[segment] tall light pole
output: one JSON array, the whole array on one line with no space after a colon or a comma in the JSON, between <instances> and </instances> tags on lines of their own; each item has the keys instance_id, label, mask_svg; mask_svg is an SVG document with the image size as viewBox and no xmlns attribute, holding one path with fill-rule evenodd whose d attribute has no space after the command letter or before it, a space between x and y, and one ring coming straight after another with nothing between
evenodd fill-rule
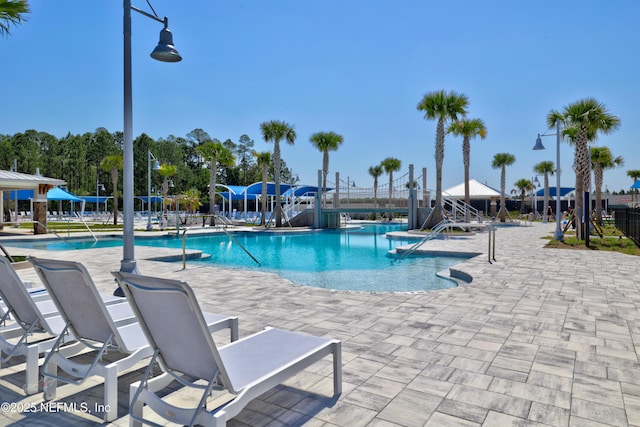
<instances>
[{"instance_id":1,"label":"tall light pole","mask_svg":"<svg viewBox=\"0 0 640 427\"><path fill-rule=\"evenodd\" d=\"M99 192L100 190L104 191L105 189L104 185L98 181L100 180L98 179L96 179L96 212L99 217L100 212L99 205Z\"/></svg>"},{"instance_id":2,"label":"tall light pole","mask_svg":"<svg viewBox=\"0 0 640 427\"><path fill-rule=\"evenodd\" d=\"M556 125L556 134L538 134L533 150L544 150L545 148L542 143L541 136L556 136L556 229L554 237L555 241L564 241L564 237L561 225L561 203L560 199L561 191L561 181L560 177L561 173L560 160L560 145L562 137L559 121Z\"/></svg>"},{"instance_id":3,"label":"tall light pole","mask_svg":"<svg viewBox=\"0 0 640 427\"><path fill-rule=\"evenodd\" d=\"M159 161L155 157L149 149L148 152L148 199L147 201L148 219L146 231L152 231L153 227L151 221L151 211L150 207L152 190L151 189L151 170L160 170L160 165ZM153 169L151 164L152 158L154 162Z\"/></svg>"},{"instance_id":4,"label":"tall light pole","mask_svg":"<svg viewBox=\"0 0 640 427\"><path fill-rule=\"evenodd\" d=\"M131 49L131 10L164 24L164 28L160 31L160 39L158 44L151 54L152 58L165 62L177 62L182 59L173 45L172 36L168 26L168 18L163 19L131 6L131 0L123 0L124 16L123 29L124 39L124 129L123 156L124 162L123 185L124 190L123 195L124 202L123 223L124 227L123 234L123 256L120 271L124 272L137 273L136 261L134 257L134 178L132 112L132 69L131 64L132 60ZM121 288L116 289L116 295L122 295Z\"/></svg>"}]
</instances>

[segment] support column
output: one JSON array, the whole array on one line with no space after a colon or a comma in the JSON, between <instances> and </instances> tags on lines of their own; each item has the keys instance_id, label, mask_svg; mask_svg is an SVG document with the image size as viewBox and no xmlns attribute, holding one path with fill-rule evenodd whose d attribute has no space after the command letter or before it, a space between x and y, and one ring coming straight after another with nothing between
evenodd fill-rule
<instances>
[{"instance_id":1,"label":"support column","mask_svg":"<svg viewBox=\"0 0 640 427\"><path fill-rule=\"evenodd\" d=\"M34 234L46 234L47 230L46 226L47 222L47 193L51 186L44 184L40 184L38 189L34 190L33 212L34 226Z\"/></svg>"},{"instance_id":2,"label":"support column","mask_svg":"<svg viewBox=\"0 0 640 427\"><path fill-rule=\"evenodd\" d=\"M340 206L340 183L339 172L335 172L335 180L336 186L334 194L333 206L331 207L335 208L339 208Z\"/></svg>"},{"instance_id":3,"label":"support column","mask_svg":"<svg viewBox=\"0 0 640 427\"><path fill-rule=\"evenodd\" d=\"M314 228L318 229L322 227L322 201L324 198L322 184L322 176L323 178L322 170L318 170L318 191L316 192L315 203Z\"/></svg>"},{"instance_id":4,"label":"support column","mask_svg":"<svg viewBox=\"0 0 640 427\"><path fill-rule=\"evenodd\" d=\"M411 230L417 227L416 223L417 213L417 206L415 194L414 169L414 165L410 163L409 168L409 183L408 206L408 229Z\"/></svg>"}]
</instances>

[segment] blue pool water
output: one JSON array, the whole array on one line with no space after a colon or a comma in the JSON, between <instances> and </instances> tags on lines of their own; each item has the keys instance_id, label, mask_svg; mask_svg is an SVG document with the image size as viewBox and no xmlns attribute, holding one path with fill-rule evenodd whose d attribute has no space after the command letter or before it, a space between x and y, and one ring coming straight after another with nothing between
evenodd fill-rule
<instances>
[{"instance_id":1,"label":"blue pool water","mask_svg":"<svg viewBox=\"0 0 640 427\"><path fill-rule=\"evenodd\" d=\"M454 287L455 282L437 277L436 273L464 261L462 257L410 256L392 264L388 251L398 246L407 245L409 241L386 239L384 233L400 229L400 225L370 224L358 229L327 231L269 233L241 232L233 233L233 237L259 261L259 265L225 234L191 236L186 239L186 248L211 254L211 258L200 260L190 260L190 263L211 263L227 267L274 272L296 283L323 288L362 291L421 291ZM99 247L122 246L122 239L102 239L97 242L82 240L71 240L67 243L57 240L31 241L28 247L37 249L58 250L80 249ZM178 248L182 246L182 238L136 238L135 245ZM15 245L11 241L4 245ZM15 242L20 245L25 242Z\"/></svg>"}]
</instances>

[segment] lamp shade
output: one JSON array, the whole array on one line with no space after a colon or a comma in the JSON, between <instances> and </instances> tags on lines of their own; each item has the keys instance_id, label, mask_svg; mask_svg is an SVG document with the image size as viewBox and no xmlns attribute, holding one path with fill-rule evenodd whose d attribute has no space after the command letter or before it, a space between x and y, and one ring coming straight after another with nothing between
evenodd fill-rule
<instances>
[{"instance_id":1,"label":"lamp shade","mask_svg":"<svg viewBox=\"0 0 640 427\"><path fill-rule=\"evenodd\" d=\"M538 136L536 140L535 145L533 148L533 150L544 150L545 148L542 142L540 135L538 133Z\"/></svg>"},{"instance_id":2,"label":"lamp shade","mask_svg":"<svg viewBox=\"0 0 640 427\"><path fill-rule=\"evenodd\" d=\"M173 44L172 35L165 22L165 27L161 30L158 44L155 48L150 55L154 59L164 62L178 62L182 60L182 58L178 52Z\"/></svg>"}]
</instances>

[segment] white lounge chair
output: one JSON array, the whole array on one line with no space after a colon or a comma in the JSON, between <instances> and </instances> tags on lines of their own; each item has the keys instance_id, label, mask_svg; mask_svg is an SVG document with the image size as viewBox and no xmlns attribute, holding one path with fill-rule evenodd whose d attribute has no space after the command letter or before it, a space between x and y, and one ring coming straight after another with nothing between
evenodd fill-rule
<instances>
[{"instance_id":1,"label":"white lounge chair","mask_svg":"<svg viewBox=\"0 0 640 427\"><path fill-rule=\"evenodd\" d=\"M0 257L0 295L1 300L0 309L2 315L0 319L0 365L8 362L15 356L25 356L26 374L24 390L28 394L35 394L38 390L39 369L38 364L40 354L52 348L58 335L62 330L64 325L53 304L45 291L30 295L8 260L4 257Z\"/></svg>"},{"instance_id":2,"label":"white lounge chair","mask_svg":"<svg viewBox=\"0 0 640 427\"><path fill-rule=\"evenodd\" d=\"M130 426L154 423L144 418L144 405L148 405L158 415L171 422L186 425L225 426L227 421L236 416L250 401L276 386L295 374L328 355L333 355L333 378L334 396L340 395L342 386L341 355L341 341L318 337L273 328L269 328L219 348L207 328L195 295L186 282L142 276L119 272L113 272L127 296L154 351L151 361L141 381L130 385ZM167 402L156 394L174 380L185 386L203 390L201 398L192 408L177 407ZM207 409L206 400L214 388L225 390L234 395L231 401L215 408ZM151 369L157 362L163 371L161 375L150 379Z\"/></svg>"},{"instance_id":3,"label":"white lounge chair","mask_svg":"<svg viewBox=\"0 0 640 427\"><path fill-rule=\"evenodd\" d=\"M44 397L48 400L55 398L57 381L79 385L91 376L98 375L104 378L104 395L105 421L113 421L117 416L117 382L120 374L131 369L141 360L152 355L153 351L145 337L128 303L118 304L123 312L129 311L129 317L106 308L87 270L81 263L28 257L52 298L64 320L64 327L51 351L47 355L43 364L42 373L45 378ZM71 333L76 341L73 346L94 351L96 355L90 363L82 363L68 357L60 347L67 332ZM232 341L238 338L238 318L208 313L206 323L209 330L214 331L230 328ZM103 361L102 356L107 352L118 352L122 357L112 362ZM69 375L64 377L57 375L58 366Z\"/></svg>"},{"instance_id":4,"label":"white lounge chair","mask_svg":"<svg viewBox=\"0 0 640 427\"><path fill-rule=\"evenodd\" d=\"M55 340L64 328L64 322L51 298L45 289L35 289L28 291L11 264L6 258L0 257L0 312L1 316L0 324L6 324L10 319L15 321L0 330L0 363L6 363L16 356L26 356L26 378L24 389L27 394L35 394L38 390L39 369L38 364L39 356L53 347ZM123 303L122 299L109 296L102 296L103 301L110 307L114 304ZM128 307L129 317L133 317L133 311ZM63 340L67 341L72 337L66 336ZM65 354L71 354L65 347Z\"/></svg>"}]
</instances>

